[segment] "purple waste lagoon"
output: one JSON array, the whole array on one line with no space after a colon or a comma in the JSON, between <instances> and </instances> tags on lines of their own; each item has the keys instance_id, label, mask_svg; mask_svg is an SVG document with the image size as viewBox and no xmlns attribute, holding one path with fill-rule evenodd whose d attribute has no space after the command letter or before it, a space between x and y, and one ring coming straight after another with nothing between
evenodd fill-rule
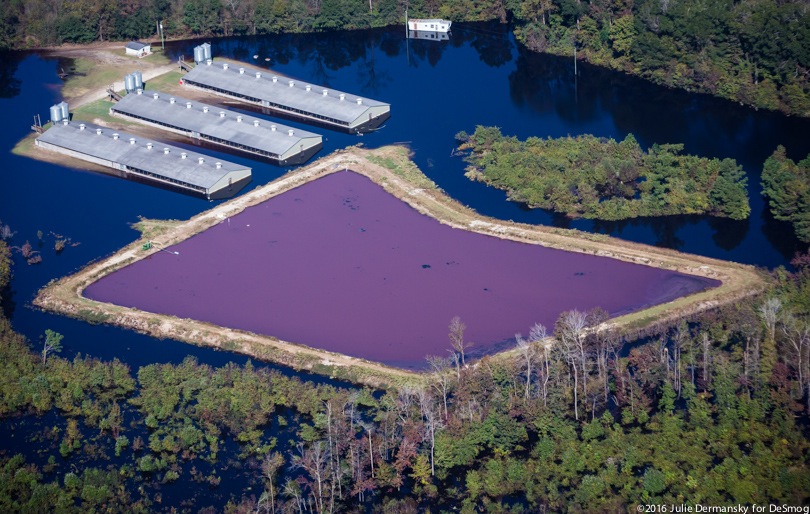
<instances>
[{"instance_id":1,"label":"purple waste lagoon","mask_svg":"<svg viewBox=\"0 0 810 514\"><path fill-rule=\"evenodd\" d=\"M469 356L488 354L514 344L514 333L526 334L537 321L551 328L561 312L572 309L587 310L600 306L613 317L719 285L718 281L610 259L503 240L448 227L406 205L364 176L348 171L325 176L252 207L187 240L108 275L86 289L87 298L244 330L404 368L424 368L427 355L449 356L448 324L457 315L467 326L466 339L473 343Z\"/></svg>"}]
</instances>

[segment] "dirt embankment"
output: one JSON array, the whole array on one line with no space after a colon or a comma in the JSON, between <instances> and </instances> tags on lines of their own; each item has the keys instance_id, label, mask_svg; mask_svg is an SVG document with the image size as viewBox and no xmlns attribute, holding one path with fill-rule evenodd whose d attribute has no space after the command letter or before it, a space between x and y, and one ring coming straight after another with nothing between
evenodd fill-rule
<instances>
[{"instance_id":1,"label":"dirt embankment","mask_svg":"<svg viewBox=\"0 0 810 514\"><path fill-rule=\"evenodd\" d=\"M39 307L95 322L111 323L143 332L159 338L169 338L246 354L253 357L378 387L418 384L425 380L424 375L356 358L308 347L266 336L216 326L198 321L151 313L90 300L82 296L83 290L91 283L121 267L194 235L254 205L327 174L347 169L363 174L419 211L453 227L518 241L638 263L721 280L722 286L609 321L619 327L636 329L710 308L761 292L766 286L765 279L753 267L617 240L604 236L546 227L526 225L483 217L448 197L408 159L407 150L401 147L385 147L374 150L352 148L337 152L290 173L271 183L182 222L151 222L145 219L140 225L144 237L104 260L90 265L76 274L51 283L41 290L34 303ZM141 245L148 240L154 244L151 250L143 250ZM496 358L511 358L515 351L506 351Z\"/></svg>"}]
</instances>

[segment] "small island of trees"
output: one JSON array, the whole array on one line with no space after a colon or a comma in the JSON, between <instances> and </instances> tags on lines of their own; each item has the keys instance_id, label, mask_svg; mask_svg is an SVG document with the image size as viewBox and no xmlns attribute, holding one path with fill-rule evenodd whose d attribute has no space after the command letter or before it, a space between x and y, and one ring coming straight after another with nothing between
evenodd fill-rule
<instances>
[{"instance_id":1,"label":"small island of trees","mask_svg":"<svg viewBox=\"0 0 810 514\"><path fill-rule=\"evenodd\" d=\"M791 223L798 239L806 243L810 242L810 154L803 160L797 163L787 157L785 148L780 145L771 156L766 160L761 177L763 191L763 195L768 199L771 212L776 219Z\"/></svg>"},{"instance_id":2,"label":"small island of trees","mask_svg":"<svg viewBox=\"0 0 810 514\"><path fill-rule=\"evenodd\" d=\"M680 214L705 214L741 220L750 215L745 172L733 159L710 159L681 154L683 144L655 145L645 153L631 133L622 142L588 135L555 139L529 138L525 141L502 135L500 128L478 126L472 136L462 131L456 137L462 151L470 151L466 158L470 165L466 177L507 191L511 200L522 202L533 208L544 208L575 218L579 217L604 220L618 220L646 216L660 216Z\"/></svg>"}]
</instances>

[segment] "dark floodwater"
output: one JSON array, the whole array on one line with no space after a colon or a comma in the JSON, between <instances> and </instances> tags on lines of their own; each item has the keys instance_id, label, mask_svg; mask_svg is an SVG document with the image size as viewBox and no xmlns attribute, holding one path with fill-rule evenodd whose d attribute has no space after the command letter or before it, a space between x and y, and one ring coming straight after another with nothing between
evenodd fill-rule
<instances>
[{"instance_id":1,"label":"dark floodwater","mask_svg":"<svg viewBox=\"0 0 810 514\"><path fill-rule=\"evenodd\" d=\"M810 121L750 109L724 101L660 88L632 78L581 64L575 80L572 60L528 53L516 46L506 25L456 24L450 42L405 41L401 29L359 32L219 40L212 41L214 54L250 61L255 53L263 65L267 56L274 70L315 83L392 103L392 115L383 129L361 138L318 128L327 139L322 155L349 144L363 143L372 146L404 141L413 149L415 162L448 194L484 214L505 219L578 228L715 257L771 267L785 264L799 247L786 224L773 221L763 207L758 178L762 163L778 144L785 145L791 158L798 159L810 154ZM17 253L10 298L4 307L17 329L35 341L47 327L65 334L65 355L78 351L105 358L118 357L134 366L157 361L180 361L188 352L213 365L240 357L151 338L109 327L96 326L36 311L28 307L37 290L48 282L107 254L138 237L127 225L142 217L184 219L212 206L206 201L94 173L77 171L18 157L7 152L28 132L33 114L47 115L49 106L60 99L60 81L56 74L62 63L33 54L12 53L0 56L0 106L4 125L0 133L0 151L4 152L0 190L0 219L17 231L11 243L18 246L29 240L42 252L43 263L28 267ZM684 143L686 152L712 157L733 157L748 171L753 212L749 221L737 222L699 217L636 220L616 223L572 222L539 210L531 211L506 201L504 193L463 178L464 162L451 156L457 131L472 131L477 124L495 125L518 137L586 134L622 138L631 131L644 146L656 143ZM285 170L241 156L227 156L208 149L209 153L254 166L254 187L279 177ZM55 255L52 232L66 236L80 244ZM167 52L189 56L198 41L172 43ZM37 243L37 230L44 231L43 245Z\"/></svg>"},{"instance_id":2,"label":"dark floodwater","mask_svg":"<svg viewBox=\"0 0 810 514\"><path fill-rule=\"evenodd\" d=\"M365 177L346 170L323 177L250 208L177 245L113 273L86 289L87 298L237 328L402 367L424 368L426 355L446 355L448 324L455 315L467 322L466 338L474 342L476 354L490 353L521 330L525 333L538 321L550 328L563 310L602 308L612 315L628 312L720 284L716 281L604 258L509 241L449 227L414 210Z\"/></svg>"}]
</instances>

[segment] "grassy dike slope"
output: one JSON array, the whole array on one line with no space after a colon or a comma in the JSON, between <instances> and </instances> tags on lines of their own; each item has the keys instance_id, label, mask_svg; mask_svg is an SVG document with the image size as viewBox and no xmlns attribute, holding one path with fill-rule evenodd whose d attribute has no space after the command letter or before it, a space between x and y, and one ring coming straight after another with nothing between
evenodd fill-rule
<instances>
[{"instance_id":1,"label":"grassy dike slope","mask_svg":"<svg viewBox=\"0 0 810 514\"><path fill-rule=\"evenodd\" d=\"M541 226L534 226L486 218L448 197L409 160L407 148L390 146L374 150L351 147L334 153L288 174L266 185L182 222L158 222L145 220L140 223L142 237L104 260L89 265L78 273L52 282L42 289L34 302L38 307L93 322L102 322L129 328L159 338L168 338L245 354L252 357L377 387L400 386L425 381L424 375L387 366L378 363L308 347L272 337L216 326L212 324L98 302L85 298L82 293L91 283L120 268L188 238L251 206L323 176L346 169L361 173L420 212L453 227L521 242L601 256L722 280L719 287L611 320L611 324L628 329L640 329L651 324L688 315L761 292L766 287L766 278L752 267L619 240L606 236ZM492 358L514 358L514 350L509 350ZM140 246L147 241L154 242L151 250L143 251Z\"/></svg>"}]
</instances>

